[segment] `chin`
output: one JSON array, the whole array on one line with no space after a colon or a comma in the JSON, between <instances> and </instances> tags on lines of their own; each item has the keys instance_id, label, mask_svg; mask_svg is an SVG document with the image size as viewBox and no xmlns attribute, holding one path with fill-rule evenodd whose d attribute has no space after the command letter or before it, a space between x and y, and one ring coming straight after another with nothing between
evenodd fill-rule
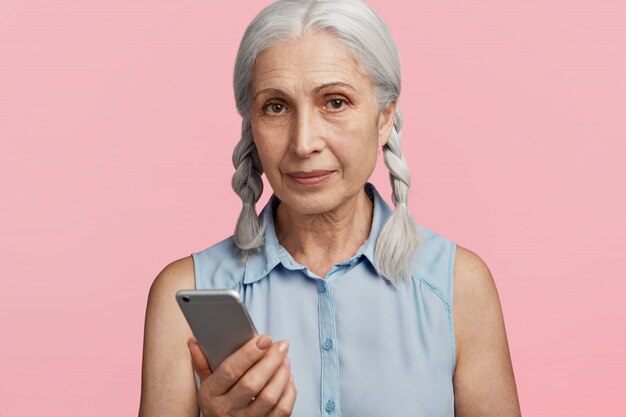
<instances>
[{"instance_id":1,"label":"chin","mask_svg":"<svg viewBox=\"0 0 626 417\"><path fill-rule=\"evenodd\" d=\"M278 194L277 192L276 194L280 201L286 205L292 210L305 215L311 215L324 213L334 210L339 204L341 199L331 190L318 190L315 192L298 192L288 189Z\"/></svg>"}]
</instances>

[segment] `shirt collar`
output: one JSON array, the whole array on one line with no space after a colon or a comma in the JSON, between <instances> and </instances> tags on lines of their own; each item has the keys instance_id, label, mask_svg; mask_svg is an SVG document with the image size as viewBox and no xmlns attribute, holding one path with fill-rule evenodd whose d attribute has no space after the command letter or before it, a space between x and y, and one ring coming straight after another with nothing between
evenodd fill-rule
<instances>
[{"instance_id":1,"label":"shirt collar","mask_svg":"<svg viewBox=\"0 0 626 417\"><path fill-rule=\"evenodd\" d=\"M264 234L265 244L259 252L248 259L244 275L244 283L247 284L255 282L267 276L278 264L282 264L285 268L293 270L302 269L293 259L287 251L279 242L275 233L274 216L274 211L279 201L273 193L270 199L260 213L261 222L265 230ZM367 182L364 187L366 193L373 203L373 216L370 233L368 238L359 249L352 259L358 259L361 255L365 257L376 271L374 254L377 237L385 223L393 211L380 195L372 183ZM388 280L381 275L382 279Z\"/></svg>"}]
</instances>

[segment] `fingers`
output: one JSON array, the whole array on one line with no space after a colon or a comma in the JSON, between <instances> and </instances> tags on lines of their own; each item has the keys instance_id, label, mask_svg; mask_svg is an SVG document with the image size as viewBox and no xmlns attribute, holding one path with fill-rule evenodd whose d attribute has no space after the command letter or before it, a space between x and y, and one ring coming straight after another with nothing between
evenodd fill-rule
<instances>
[{"instance_id":1,"label":"fingers","mask_svg":"<svg viewBox=\"0 0 626 417\"><path fill-rule=\"evenodd\" d=\"M289 377L289 370L279 370L286 357L289 345L288 341L284 340L273 345L269 351L265 354L261 360L251 367L227 394L228 400L231 404L237 408L245 408L251 401L252 397L258 397L264 388L277 372L280 384L282 380L282 387L273 386L271 390L266 393L266 398L263 403L273 403L272 406L278 401L286 383Z\"/></svg>"},{"instance_id":2,"label":"fingers","mask_svg":"<svg viewBox=\"0 0 626 417\"><path fill-rule=\"evenodd\" d=\"M293 381L293 377L291 376L283 395L278 403L265 417L280 417L291 416L296 401L297 393L295 385Z\"/></svg>"},{"instance_id":3,"label":"fingers","mask_svg":"<svg viewBox=\"0 0 626 417\"><path fill-rule=\"evenodd\" d=\"M208 388L213 395L222 395L229 391L246 372L252 366L261 359L272 345L272 341L270 337L266 335L255 336L242 347L223 361L218 367L208 381Z\"/></svg>"},{"instance_id":4,"label":"fingers","mask_svg":"<svg viewBox=\"0 0 626 417\"><path fill-rule=\"evenodd\" d=\"M200 378L201 383L212 374L208 362L197 341L193 336L188 341L188 347L191 355L193 368Z\"/></svg>"},{"instance_id":5,"label":"fingers","mask_svg":"<svg viewBox=\"0 0 626 417\"><path fill-rule=\"evenodd\" d=\"M288 357L285 357L285 359L274 374L270 380L255 397L255 400L249 403L246 409L248 415L261 415L265 416L272 409L278 404L289 383L291 375L291 370Z\"/></svg>"}]
</instances>

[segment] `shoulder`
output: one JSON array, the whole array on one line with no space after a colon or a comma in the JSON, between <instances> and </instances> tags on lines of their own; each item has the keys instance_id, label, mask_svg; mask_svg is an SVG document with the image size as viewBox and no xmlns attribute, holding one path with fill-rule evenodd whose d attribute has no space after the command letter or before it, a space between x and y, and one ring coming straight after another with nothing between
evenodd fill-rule
<instances>
[{"instance_id":1,"label":"shoulder","mask_svg":"<svg viewBox=\"0 0 626 417\"><path fill-rule=\"evenodd\" d=\"M178 306L175 301L175 296L176 292L182 289L194 289L194 274L193 261L191 255L172 262L165 266L153 281L149 291L147 309L147 319L149 320L156 316L161 320L172 320L178 315L173 313L177 313Z\"/></svg>"},{"instance_id":2,"label":"shoulder","mask_svg":"<svg viewBox=\"0 0 626 417\"><path fill-rule=\"evenodd\" d=\"M192 256L187 256L171 262L164 267L154 280L150 289L150 295L155 294L161 294L165 292L175 292L181 289L194 289L194 268Z\"/></svg>"},{"instance_id":3,"label":"shoulder","mask_svg":"<svg viewBox=\"0 0 626 417\"><path fill-rule=\"evenodd\" d=\"M476 253L464 247L457 245L454 263L454 303L453 308L456 322L464 326L457 326L459 332L472 329L467 327L476 321L471 319L478 315L484 315L488 313L494 316L499 316L500 308L500 302L495 283L490 270L484 260Z\"/></svg>"},{"instance_id":4,"label":"shoulder","mask_svg":"<svg viewBox=\"0 0 626 417\"><path fill-rule=\"evenodd\" d=\"M452 305L453 297L452 289L453 281L453 266L457 244L444 236L422 225L418 225L421 241L413 266L413 276L432 290L443 300L448 307Z\"/></svg>"},{"instance_id":5,"label":"shoulder","mask_svg":"<svg viewBox=\"0 0 626 417\"><path fill-rule=\"evenodd\" d=\"M175 300L175 295L177 291L184 289L194 289L194 270L192 256L187 256L167 264L159 273L153 281L149 291L147 307L147 319L152 319L156 317L160 320L171 320L180 319L178 312L178 306Z\"/></svg>"},{"instance_id":6,"label":"shoulder","mask_svg":"<svg viewBox=\"0 0 626 417\"><path fill-rule=\"evenodd\" d=\"M193 271L195 275L195 284L196 288L232 288L243 279L246 265L240 262L237 249L232 235L227 238L203 250L192 254L193 264Z\"/></svg>"},{"instance_id":7,"label":"shoulder","mask_svg":"<svg viewBox=\"0 0 626 417\"><path fill-rule=\"evenodd\" d=\"M483 301L497 299L497 294L495 284L491 273L485 261L476 253L464 247L457 245L454 263L454 292L457 297L455 303L463 303L474 299L478 297ZM473 298L468 298L469 294Z\"/></svg>"},{"instance_id":8,"label":"shoulder","mask_svg":"<svg viewBox=\"0 0 626 417\"><path fill-rule=\"evenodd\" d=\"M457 360L466 346L474 342L474 338L484 330L482 327L489 326L502 325L501 307L494 279L485 261L476 253L464 247L457 245L454 267L454 297L453 312L455 327L455 337L457 344L456 350Z\"/></svg>"}]
</instances>

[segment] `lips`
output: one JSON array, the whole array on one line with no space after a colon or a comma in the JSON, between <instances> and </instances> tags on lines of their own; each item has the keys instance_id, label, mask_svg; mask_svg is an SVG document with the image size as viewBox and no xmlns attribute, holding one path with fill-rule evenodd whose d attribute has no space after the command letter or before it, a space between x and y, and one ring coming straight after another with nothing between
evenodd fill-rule
<instances>
[{"instance_id":1,"label":"lips","mask_svg":"<svg viewBox=\"0 0 626 417\"><path fill-rule=\"evenodd\" d=\"M335 171L323 170L314 170L312 171L303 171L291 172L287 174L293 181L299 184L304 185L316 185L321 183L327 180Z\"/></svg>"}]
</instances>

